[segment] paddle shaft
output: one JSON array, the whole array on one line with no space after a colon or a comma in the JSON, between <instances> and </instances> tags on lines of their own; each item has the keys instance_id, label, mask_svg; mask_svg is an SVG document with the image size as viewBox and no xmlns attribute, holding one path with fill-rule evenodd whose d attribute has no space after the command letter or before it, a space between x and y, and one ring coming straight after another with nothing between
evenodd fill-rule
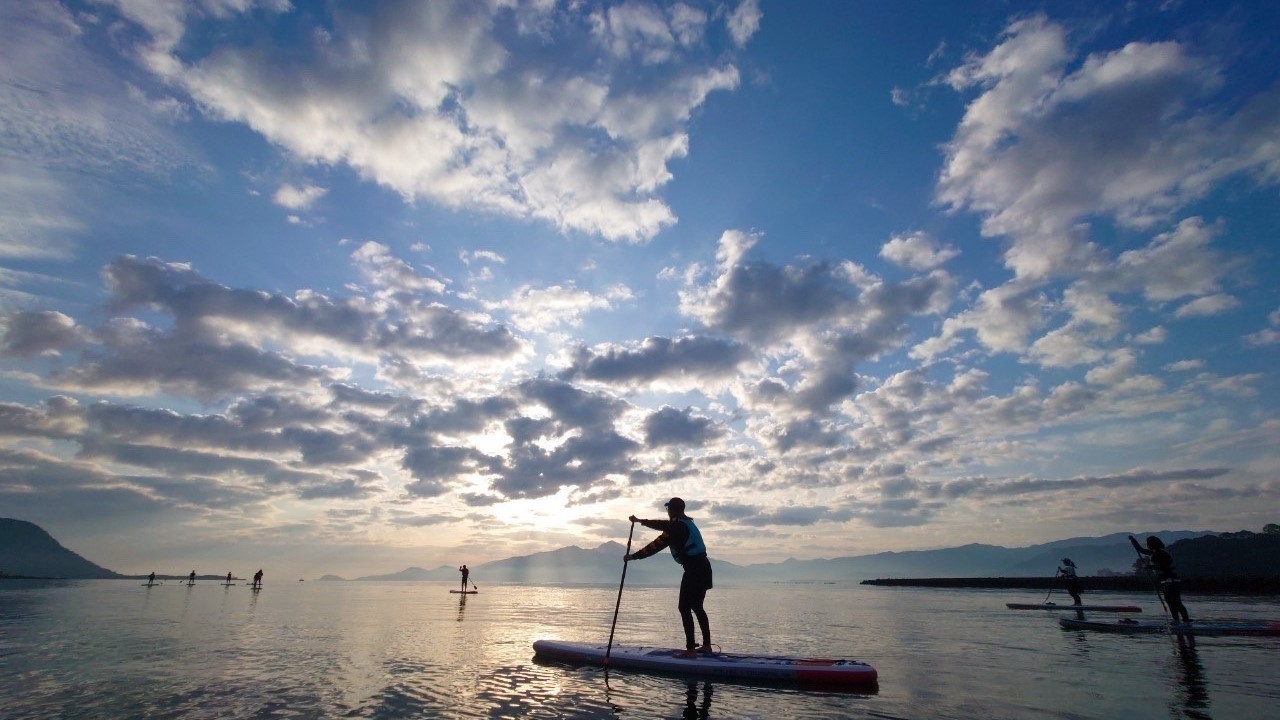
<instances>
[{"instance_id":1,"label":"paddle shaft","mask_svg":"<svg viewBox=\"0 0 1280 720\"><path fill-rule=\"evenodd\" d=\"M619 612L628 562L625 556L630 554L630 550L634 529L635 523L632 521L630 528L624 559L624 564L621 576L620 584L615 607L615 611L612 622L603 665L607 669L611 651L612 643L616 627L616 623Z\"/></svg>"},{"instance_id":2,"label":"paddle shaft","mask_svg":"<svg viewBox=\"0 0 1280 720\"><path fill-rule=\"evenodd\" d=\"M1054 589L1052 584L1043 602L1047 603L1050 596ZM1057 576L1059 571L1055 571L1054 582L1056 583Z\"/></svg>"}]
</instances>

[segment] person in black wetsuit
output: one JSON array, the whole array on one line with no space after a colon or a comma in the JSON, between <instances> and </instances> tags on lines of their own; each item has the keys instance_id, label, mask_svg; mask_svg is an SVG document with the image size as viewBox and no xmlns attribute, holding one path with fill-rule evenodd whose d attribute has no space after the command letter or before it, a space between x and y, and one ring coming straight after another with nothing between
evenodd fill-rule
<instances>
[{"instance_id":1,"label":"person in black wetsuit","mask_svg":"<svg viewBox=\"0 0 1280 720\"><path fill-rule=\"evenodd\" d=\"M467 590L469 578L469 570L465 564L459 567L461 574L461 589L464 594Z\"/></svg>"},{"instance_id":2,"label":"person in black wetsuit","mask_svg":"<svg viewBox=\"0 0 1280 720\"><path fill-rule=\"evenodd\" d=\"M624 557L624 562L650 557L665 548L669 549L674 559L684 570L680 587L678 606L686 639L686 650L680 657L696 658L698 653L713 653L710 637L709 621L703 605L707 591L713 587L712 570L700 532L692 520L685 515L685 503L681 498L673 497L665 505L669 516L667 520L640 519L633 515L628 520L662 532L657 538L644 547ZM694 639L693 615L698 619L703 641L701 646L697 646Z\"/></svg>"},{"instance_id":3,"label":"person in black wetsuit","mask_svg":"<svg viewBox=\"0 0 1280 720\"><path fill-rule=\"evenodd\" d=\"M1078 606L1082 604L1081 596L1082 586L1077 574L1077 565L1069 558L1062 558L1062 566L1058 568L1058 572L1061 574L1065 581L1067 591L1073 600L1073 604Z\"/></svg>"},{"instance_id":4,"label":"person in black wetsuit","mask_svg":"<svg viewBox=\"0 0 1280 720\"><path fill-rule=\"evenodd\" d=\"M188 585L192 585L195 583L196 575L195 570L192 570L188 577Z\"/></svg>"},{"instance_id":5,"label":"person in black wetsuit","mask_svg":"<svg viewBox=\"0 0 1280 720\"><path fill-rule=\"evenodd\" d=\"M1129 538L1135 549L1140 555L1149 557L1148 567L1154 571L1169 611L1174 622L1191 623L1188 611L1181 599L1181 587L1180 578L1174 568L1173 559L1161 540L1153 535L1146 539L1146 548L1142 547L1132 535Z\"/></svg>"},{"instance_id":6,"label":"person in black wetsuit","mask_svg":"<svg viewBox=\"0 0 1280 720\"><path fill-rule=\"evenodd\" d=\"M148 577L148 584L155 584L155 573L153 572L152 571Z\"/></svg>"},{"instance_id":7,"label":"person in black wetsuit","mask_svg":"<svg viewBox=\"0 0 1280 720\"><path fill-rule=\"evenodd\" d=\"M262 585L263 571L264 570L260 569L254 574L252 582L252 587L256 589L260 589Z\"/></svg>"}]
</instances>

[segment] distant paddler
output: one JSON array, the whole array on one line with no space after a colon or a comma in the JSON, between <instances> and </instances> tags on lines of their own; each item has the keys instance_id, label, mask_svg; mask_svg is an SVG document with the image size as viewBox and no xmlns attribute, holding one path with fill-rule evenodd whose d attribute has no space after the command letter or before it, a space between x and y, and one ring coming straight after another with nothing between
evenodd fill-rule
<instances>
[{"instance_id":1,"label":"distant paddler","mask_svg":"<svg viewBox=\"0 0 1280 720\"><path fill-rule=\"evenodd\" d=\"M155 584L155 579L156 575L154 571L149 574L148 579L148 584L151 585Z\"/></svg>"},{"instance_id":2,"label":"distant paddler","mask_svg":"<svg viewBox=\"0 0 1280 720\"><path fill-rule=\"evenodd\" d=\"M1077 565L1069 558L1064 557L1062 560L1062 566L1058 567L1058 572L1065 580L1067 591L1073 600L1073 604L1077 606L1082 605L1081 595L1082 586L1077 574Z\"/></svg>"},{"instance_id":3,"label":"distant paddler","mask_svg":"<svg viewBox=\"0 0 1280 720\"><path fill-rule=\"evenodd\" d=\"M253 589L261 589L263 576L263 570L259 569L253 576L252 585Z\"/></svg>"},{"instance_id":4,"label":"distant paddler","mask_svg":"<svg viewBox=\"0 0 1280 720\"><path fill-rule=\"evenodd\" d=\"M196 571L193 569L189 574L187 583L190 587L190 585L194 585L196 578Z\"/></svg>"},{"instance_id":5,"label":"distant paddler","mask_svg":"<svg viewBox=\"0 0 1280 720\"><path fill-rule=\"evenodd\" d=\"M461 590L464 594L468 589L469 577L470 572L467 566L464 564L459 567L461 575Z\"/></svg>"}]
</instances>

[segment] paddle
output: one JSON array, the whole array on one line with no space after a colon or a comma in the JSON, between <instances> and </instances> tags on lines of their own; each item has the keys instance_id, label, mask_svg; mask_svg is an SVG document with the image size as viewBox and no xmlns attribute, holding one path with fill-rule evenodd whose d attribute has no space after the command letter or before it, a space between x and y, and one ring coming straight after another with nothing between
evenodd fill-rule
<instances>
[{"instance_id":1,"label":"paddle","mask_svg":"<svg viewBox=\"0 0 1280 720\"><path fill-rule=\"evenodd\" d=\"M617 599L615 605L615 611L612 622L605 656L603 662L603 666L607 672L613 638L615 633L616 623L619 612L628 561L626 560L626 556L630 554L630 549L635 525L634 520L631 524L626 549L624 556L624 562Z\"/></svg>"},{"instance_id":2,"label":"paddle","mask_svg":"<svg viewBox=\"0 0 1280 720\"><path fill-rule=\"evenodd\" d=\"M1052 584L1042 604L1047 604L1050 596L1054 589ZM1058 578L1059 571L1055 571L1054 581L1056 582L1057 576Z\"/></svg>"}]
</instances>

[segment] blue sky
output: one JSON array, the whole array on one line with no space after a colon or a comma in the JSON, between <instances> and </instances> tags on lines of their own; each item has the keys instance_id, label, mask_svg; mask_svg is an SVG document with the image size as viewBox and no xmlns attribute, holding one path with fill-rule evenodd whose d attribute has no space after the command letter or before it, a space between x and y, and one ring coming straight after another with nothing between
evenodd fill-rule
<instances>
[{"instance_id":1,"label":"blue sky","mask_svg":"<svg viewBox=\"0 0 1280 720\"><path fill-rule=\"evenodd\" d=\"M1280 225L1280 56L1273 3L826 3L466 2L307 3L284 0L6 2L0 77L0 514L40 522L71 546L112 569L272 566L285 573L351 573L484 560L625 536L627 514L658 516L666 496L684 496L718 557L742 563L983 542L1013 545L1142 528L1259 529L1280 505L1276 364L1280 333L1274 234Z\"/></svg>"}]
</instances>

